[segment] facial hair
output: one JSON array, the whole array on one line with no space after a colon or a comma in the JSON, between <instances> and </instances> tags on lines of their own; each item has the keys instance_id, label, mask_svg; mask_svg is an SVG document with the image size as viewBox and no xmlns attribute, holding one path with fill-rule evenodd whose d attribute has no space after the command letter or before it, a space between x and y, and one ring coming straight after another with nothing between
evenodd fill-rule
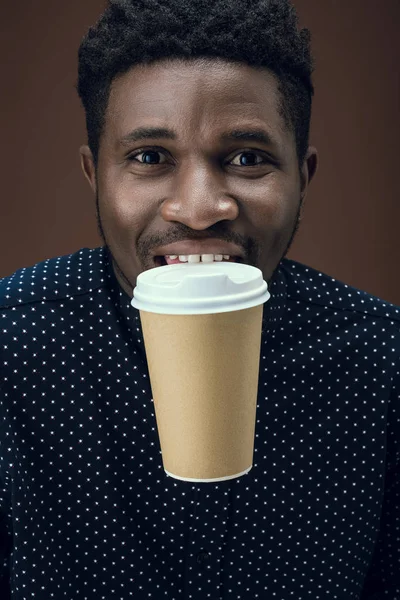
<instances>
[{"instance_id":1,"label":"facial hair","mask_svg":"<svg viewBox=\"0 0 400 600\"><path fill-rule=\"evenodd\" d=\"M118 263L113 255L109 246L107 242L104 230L102 224L100 215L99 202L99 196L97 191L96 196L96 216L98 232L108 253L111 258L116 270L120 276L130 288L134 289L135 285L131 282L123 272Z\"/></svg>"},{"instance_id":2,"label":"facial hair","mask_svg":"<svg viewBox=\"0 0 400 600\"><path fill-rule=\"evenodd\" d=\"M279 268L281 262L287 255L291 247L298 232L302 218L303 198L302 198L299 205L295 221L295 225L293 229L292 234L284 252L271 276L267 281L268 286L270 287L270 284Z\"/></svg>"},{"instance_id":3,"label":"facial hair","mask_svg":"<svg viewBox=\"0 0 400 600\"><path fill-rule=\"evenodd\" d=\"M134 289L135 284L129 280L127 276L123 272L112 253L110 248L107 242L100 215L99 202L99 196L96 192L96 215L98 232L110 256L117 271L121 277L130 288ZM293 243L299 229L302 218L303 200L301 198L299 205L295 221L295 225L288 243L284 252L271 276L266 282L270 288L270 284L279 268L281 262L287 255Z\"/></svg>"}]
</instances>

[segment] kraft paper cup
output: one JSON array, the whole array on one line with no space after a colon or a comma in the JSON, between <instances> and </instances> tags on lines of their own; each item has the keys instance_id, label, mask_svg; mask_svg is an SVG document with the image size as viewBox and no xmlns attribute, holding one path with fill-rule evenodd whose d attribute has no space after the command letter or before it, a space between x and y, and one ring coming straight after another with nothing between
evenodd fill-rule
<instances>
[{"instance_id":1,"label":"kraft paper cup","mask_svg":"<svg viewBox=\"0 0 400 600\"><path fill-rule=\"evenodd\" d=\"M254 267L238 263L216 262L208 264L181 264L161 266L139 274L131 304L140 311L141 321L164 469L167 475L181 480L195 482L216 482L239 477L251 471L253 460L263 306L270 296L261 271Z\"/></svg>"}]
</instances>

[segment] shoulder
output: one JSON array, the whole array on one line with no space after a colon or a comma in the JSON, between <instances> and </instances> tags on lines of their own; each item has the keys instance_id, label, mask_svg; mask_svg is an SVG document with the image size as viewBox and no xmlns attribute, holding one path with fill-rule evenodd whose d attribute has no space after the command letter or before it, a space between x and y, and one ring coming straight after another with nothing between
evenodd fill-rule
<instances>
[{"instance_id":1,"label":"shoulder","mask_svg":"<svg viewBox=\"0 0 400 600\"><path fill-rule=\"evenodd\" d=\"M95 249L83 248L71 254L47 259L32 266L19 269L10 276L0 279L0 312L37 302L43 303L56 301L69 297L81 295L94 290L104 285L104 273L103 269L105 254L105 247L93 248Z\"/></svg>"},{"instance_id":2,"label":"shoulder","mask_svg":"<svg viewBox=\"0 0 400 600\"><path fill-rule=\"evenodd\" d=\"M338 311L346 311L360 313L376 318L382 318L395 322L400 331L400 307L347 284L324 273L294 260L284 259L281 263L280 268L286 278L288 298L298 302L323 306Z\"/></svg>"}]
</instances>

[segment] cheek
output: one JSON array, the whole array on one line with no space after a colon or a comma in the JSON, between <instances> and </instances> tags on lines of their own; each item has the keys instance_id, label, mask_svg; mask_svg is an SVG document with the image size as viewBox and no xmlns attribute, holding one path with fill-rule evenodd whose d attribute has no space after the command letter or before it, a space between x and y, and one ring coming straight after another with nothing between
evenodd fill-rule
<instances>
[{"instance_id":1,"label":"cheek","mask_svg":"<svg viewBox=\"0 0 400 600\"><path fill-rule=\"evenodd\" d=\"M139 233L145 224L151 216L152 206L152 202L146 202L145 196L141 194L139 189L121 181L120 182L108 180L104 186L100 202L100 206L101 214L107 228L116 229L122 235L126 234Z\"/></svg>"},{"instance_id":2,"label":"cheek","mask_svg":"<svg viewBox=\"0 0 400 600\"><path fill-rule=\"evenodd\" d=\"M257 229L265 230L278 233L283 231L292 225L297 213L300 197L298 186L288 181L283 181L277 177L272 178L262 189L254 190L250 200L247 204L248 210L248 216Z\"/></svg>"}]
</instances>

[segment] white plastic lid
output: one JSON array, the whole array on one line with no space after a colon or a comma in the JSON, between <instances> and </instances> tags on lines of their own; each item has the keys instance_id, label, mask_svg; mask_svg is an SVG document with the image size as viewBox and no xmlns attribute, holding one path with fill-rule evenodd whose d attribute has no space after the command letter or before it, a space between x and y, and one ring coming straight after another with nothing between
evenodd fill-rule
<instances>
[{"instance_id":1,"label":"white plastic lid","mask_svg":"<svg viewBox=\"0 0 400 600\"><path fill-rule=\"evenodd\" d=\"M240 310L257 306L266 302L270 297L267 284L264 280L260 269L246 264L227 262L214 262L209 264L187 263L161 266L147 270L139 274L131 303L136 309L152 313L188 315L195 314L212 314Z\"/></svg>"}]
</instances>

